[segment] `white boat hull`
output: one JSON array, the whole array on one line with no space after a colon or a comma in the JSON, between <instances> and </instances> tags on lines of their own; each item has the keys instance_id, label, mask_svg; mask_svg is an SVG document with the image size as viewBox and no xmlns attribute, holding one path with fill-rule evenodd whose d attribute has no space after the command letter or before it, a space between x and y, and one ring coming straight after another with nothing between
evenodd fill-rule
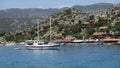
<instances>
[{"instance_id":1,"label":"white boat hull","mask_svg":"<svg viewBox=\"0 0 120 68\"><path fill-rule=\"evenodd\" d=\"M58 49L60 47L58 46L34 46L30 45L32 46L26 46L27 49L35 49L33 50L38 49Z\"/></svg>"}]
</instances>

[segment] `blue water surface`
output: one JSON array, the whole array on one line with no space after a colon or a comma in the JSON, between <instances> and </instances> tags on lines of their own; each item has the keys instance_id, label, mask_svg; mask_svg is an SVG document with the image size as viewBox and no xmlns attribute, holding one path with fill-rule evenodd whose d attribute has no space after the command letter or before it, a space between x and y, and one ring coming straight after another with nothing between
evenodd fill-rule
<instances>
[{"instance_id":1,"label":"blue water surface","mask_svg":"<svg viewBox=\"0 0 120 68\"><path fill-rule=\"evenodd\" d=\"M23 46L1 46L0 49L0 68L120 68L120 45L113 45L109 46L105 45L86 45L74 46L76 44L73 44L73 46L62 46L61 45L60 49L50 50L28 50ZM16 50L16 48L21 48L20 50Z\"/></svg>"}]
</instances>

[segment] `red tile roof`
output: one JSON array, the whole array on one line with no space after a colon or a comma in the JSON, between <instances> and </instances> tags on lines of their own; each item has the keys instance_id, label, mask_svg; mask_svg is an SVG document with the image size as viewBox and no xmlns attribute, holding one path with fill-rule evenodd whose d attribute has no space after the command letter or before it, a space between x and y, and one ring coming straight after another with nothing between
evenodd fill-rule
<instances>
[{"instance_id":1,"label":"red tile roof","mask_svg":"<svg viewBox=\"0 0 120 68\"><path fill-rule=\"evenodd\" d=\"M97 36L106 35L106 33L104 32L95 32L94 31L93 36Z\"/></svg>"}]
</instances>

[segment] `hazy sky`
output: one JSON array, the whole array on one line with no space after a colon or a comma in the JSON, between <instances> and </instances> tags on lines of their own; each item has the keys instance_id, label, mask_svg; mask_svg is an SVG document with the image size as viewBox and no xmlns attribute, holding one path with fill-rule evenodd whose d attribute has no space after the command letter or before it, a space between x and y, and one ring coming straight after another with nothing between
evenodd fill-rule
<instances>
[{"instance_id":1,"label":"hazy sky","mask_svg":"<svg viewBox=\"0 0 120 68\"><path fill-rule=\"evenodd\" d=\"M0 0L0 9L13 8L56 8L67 7L75 5L88 5L102 2L111 3L120 3L120 0Z\"/></svg>"}]
</instances>

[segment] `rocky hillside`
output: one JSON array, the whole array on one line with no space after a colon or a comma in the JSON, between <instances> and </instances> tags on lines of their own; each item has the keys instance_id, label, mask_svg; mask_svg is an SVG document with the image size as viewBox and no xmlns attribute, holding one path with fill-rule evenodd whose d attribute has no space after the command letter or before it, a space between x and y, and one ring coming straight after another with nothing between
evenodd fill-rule
<instances>
[{"instance_id":1,"label":"rocky hillside","mask_svg":"<svg viewBox=\"0 0 120 68\"><path fill-rule=\"evenodd\" d=\"M51 16L52 18L52 35L55 35L51 38L53 39L58 38L63 38L69 35L73 35L73 34L73 33L77 32L77 34L74 34L76 36L77 38L77 35L81 32L81 26L77 25L80 24L82 19L84 19L81 17L87 17L85 13L82 13L82 12L72 8L65 10L64 11ZM17 42L20 41L27 39L36 39L37 35L37 26L33 26L32 28L24 30L25 31L20 31L15 33L11 33L5 34L6 41L7 40L13 40ZM48 17L47 19L41 22L39 26L40 28L40 37L43 39L47 40L49 39L50 31L49 33L50 27L49 28L50 24L49 19ZM74 29L76 28L78 28L78 29ZM74 27L75 25L75 28ZM79 36L78 37L79 39Z\"/></svg>"},{"instance_id":2,"label":"rocky hillside","mask_svg":"<svg viewBox=\"0 0 120 68\"><path fill-rule=\"evenodd\" d=\"M111 8L107 10L103 11L99 11L95 13L83 13L83 12L78 10L74 8L70 8L63 11L59 13L52 15L51 14L52 20L52 39L62 39L69 36L74 37L77 39L85 39L92 38L92 34L97 31L97 32L100 31L100 27L104 27L102 26L108 27L105 30L107 34L110 34L111 32L111 36L114 37L120 38L120 27L119 29L120 25L120 5L118 4L116 5L115 5ZM37 35L37 26L34 26L30 28L25 30L16 32L17 33L12 33L2 34L7 41L14 41L18 42L29 39L36 39ZM40 38L46 40L50 39L49 38L50 33L49 30L50 29L49 24L49 16L47 19L39 23L41 24L39 24L40 30Z\"/></svg>"},{"instance_id":3,"label":"rocky hillside","mask_svg":"<svg viewBox=\"0 0 120 68\"><path fill-rule=\"evenodd\" d=\"M38 19L42 21L42 20L47 18L47 17L56 13L58 13L64 11L65 9L69 9L67 8L56 9L54 8L47 9L33 8L28 8L24 9L14 8L10 8L12 9L0 10L0 32L14 32L18 30L23 30L27 28L29 28L34 25L36 24L36 20ZM81 11L82 12L91 12L99 10L104 10L111 7L112 5L113 4L105 3L99 3L95 4L86 6L83 6L77 5L70 8L74 8Z\"/></svg>"}]
</instances>

